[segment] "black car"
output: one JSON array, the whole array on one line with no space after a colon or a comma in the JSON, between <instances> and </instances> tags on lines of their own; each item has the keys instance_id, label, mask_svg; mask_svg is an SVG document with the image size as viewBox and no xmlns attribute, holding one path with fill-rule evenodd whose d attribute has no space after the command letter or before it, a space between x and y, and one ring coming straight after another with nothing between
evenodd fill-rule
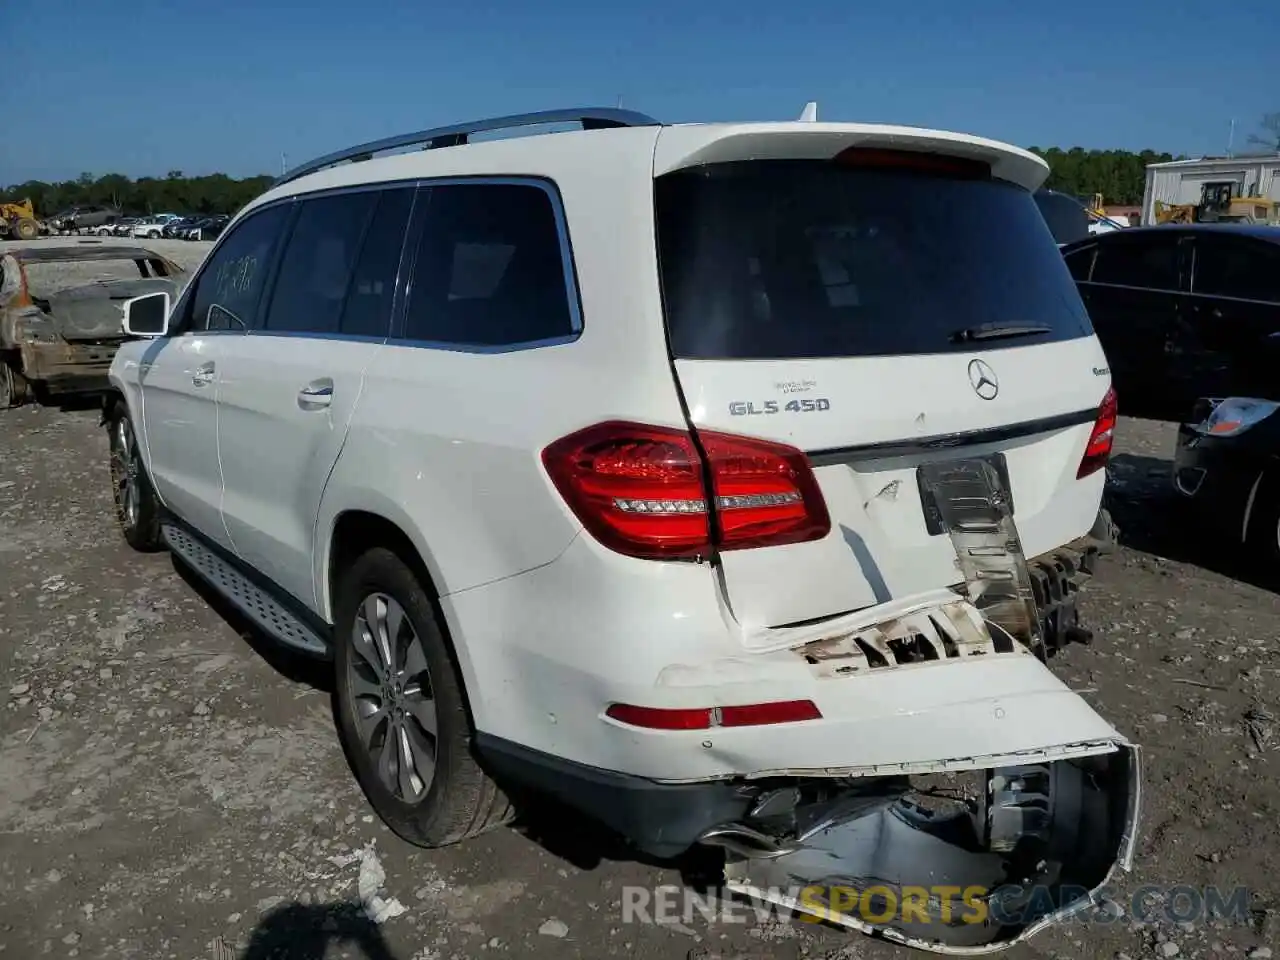
<instances>
[{"instance_id":1,"label":"black car","mask_svg":"<svg viewBox=\"0 0 1280 960\"><path fill-rule=\"evenodd\" d=\"M1133 228L1103 233L1063 247L1063 255L1079 289L1110 365L1112 380L1126 410L1132 414L1182 423L1200 397L1252 396L1280 400L1280 379L1275 372L1280 361L1280 227L1234 224L1193 224Z\"/></svg>"},{"instance_id":2,"label":"black car","mask_svg":"<svg viewBox=\"0 0 1280 960\"><path fill-rule=\"evenodd\" d=\"M1247 547L1259 559L1266 560L1273 569L1280 572L1280 474L1276 469L1280 462L1280 402L1249 397L1233 397L1222 399L1205 398L1198 402L1189 422L1179 426L1172 482L1177 493L1191 501L1216 536Z\"/></svg>"}]
</instances>

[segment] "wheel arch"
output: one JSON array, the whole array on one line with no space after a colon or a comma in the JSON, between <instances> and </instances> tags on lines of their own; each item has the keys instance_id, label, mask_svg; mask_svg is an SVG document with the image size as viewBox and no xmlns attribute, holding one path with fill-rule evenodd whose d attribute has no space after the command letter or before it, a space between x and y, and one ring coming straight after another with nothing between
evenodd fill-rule
<instances>
[{"instance_id":1,"label":"wheel arch","mask_svg":"<svg viewBox=\"0 0 1280 960\"><path fill-rule=\"evenodd\" d=\"M316 600L319 613L329 624L335 621L333 606L337 581L343 569L366 551L378 547L390 549L413 571L435 607L441 631L459 669L463 696L474 727L477 721L476 696L478 688L473 665L464 641L453 628L444 606L438 602L441 597L441 573L433 555L402 511L392 501L376 502L376 497L367 502L333 511L329 519L321 521L317 533L323 532L324 538L316 552Z\"/></svg>"}]
</instances>

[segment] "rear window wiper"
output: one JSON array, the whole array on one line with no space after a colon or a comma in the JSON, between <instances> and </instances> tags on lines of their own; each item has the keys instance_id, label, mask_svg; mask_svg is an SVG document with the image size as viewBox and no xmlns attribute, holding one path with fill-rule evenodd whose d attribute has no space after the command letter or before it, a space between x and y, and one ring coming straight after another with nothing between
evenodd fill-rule
<instances>
[{"instance_id":1,"label":"rear window wiper","mask_svg":"<svg viewBox=\"0 0 1280 960\"><path fill-rule=\"evenodd\" d=\"M1030 336L1052 332L1050 326L1040 325L1003 325L988 324L957 330L950 334L950 340L954 343L961 343Z\"/></svg>"}]
</instances>

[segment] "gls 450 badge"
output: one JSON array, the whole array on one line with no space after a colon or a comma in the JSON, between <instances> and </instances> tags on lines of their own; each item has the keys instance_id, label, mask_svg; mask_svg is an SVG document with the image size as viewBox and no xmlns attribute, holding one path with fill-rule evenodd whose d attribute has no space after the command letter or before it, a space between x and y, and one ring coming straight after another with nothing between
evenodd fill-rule
<instances>
[{"instance_id":1,"label":"gls 450 badge","mask_svg":"<svg viewBox=\"0 0 1280 960\"><path fill-rule=\"evenodd\" d=\"M760 415L771 415L780 413L823 412L831 410L829 399L821 398L819 399L795 399L782 403L781 401L769 400L759 402L743 401L729 403L729 413L733 416Z\"/></svg>"}]
</instances>

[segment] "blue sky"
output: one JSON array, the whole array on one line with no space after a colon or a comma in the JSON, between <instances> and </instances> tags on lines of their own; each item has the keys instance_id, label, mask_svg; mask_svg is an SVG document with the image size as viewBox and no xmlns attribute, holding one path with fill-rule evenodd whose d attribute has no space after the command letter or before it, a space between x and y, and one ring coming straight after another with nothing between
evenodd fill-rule
<instances>
[{"instance_id":1,"label":"blue sky","mask_svg":"<svg viewBox=\"0 0 1280 960\"><path fill-rule=\"evenodd\" d=\"M0 33L20 41L5 46L3 85L7 131L22 131L0 144L0 183L73 178L83 171L151 175L224 171L235 176L278 171L282 151L292 164L362 140L465 119L555 107L622 104L671 122L794 118L808 99L819 101L821 119L898 122L963 130L1027 145L1170 150L1194 155L1225 151L1232 117L1237 119L1237 150L1264 112L1280 111L1274 39L1280 32L1280 1L1244 0L1228 5L1081 0L1049 7L1010 0L885 2L721 0L596 0L472 0L448 4L375 0L42 0L14 2L0 12Z\"/></svg>"}]
</instances>

